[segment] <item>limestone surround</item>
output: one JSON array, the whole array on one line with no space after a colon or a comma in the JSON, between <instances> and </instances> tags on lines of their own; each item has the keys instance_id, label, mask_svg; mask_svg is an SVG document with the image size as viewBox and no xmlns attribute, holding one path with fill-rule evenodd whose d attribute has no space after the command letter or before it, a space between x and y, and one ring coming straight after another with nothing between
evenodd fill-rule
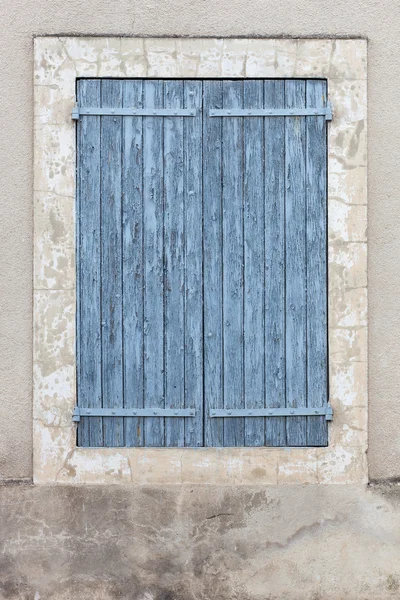
<instances>
[{"instance_id":1,"label":"limestone surround","mask_svg":"<svg viewBox=\"0 0 400 600\"><path fill-rule=\"evenodd\" d=\"M223 39L37 37L34 46L34 407L34 482L41 484L113 484L118 483L149 484L296 484L363 483L367 481L367 173L367 47L365 39ZM75 170L76 156L75 123L70 117L75 101L76 81L78 77L277 78L326 78L334 115L328 127L328 207L329 343L330 399L334 412L327 448L77 448L72 413L75 403Z\"/></svg>"}]
</instances>

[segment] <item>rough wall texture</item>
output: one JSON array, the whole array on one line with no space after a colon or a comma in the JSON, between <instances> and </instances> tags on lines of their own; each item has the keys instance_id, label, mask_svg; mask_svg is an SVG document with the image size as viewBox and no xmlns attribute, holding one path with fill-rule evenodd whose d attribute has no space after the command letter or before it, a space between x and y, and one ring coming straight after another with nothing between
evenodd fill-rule
<instances>
[{"instance_id":1,"label":"rough wall texture","mask_svg":"<svg viewBox=\"0 0 400 600\"><path fill-rule=\"evenodd\" d=\"M249 600L341 598L370 600L400 597L400 516L397 487L387 493L366 491L363 487L335 486L226 488L178 486L171 488L109 487L84 488L8 487L0 489L1 550L0 597L6 599L100 599L129 598L135 600L228 599ZM371 478L400 478L400 417L398 365L400 361L398 296L400 291L398 222L400 215L397 176L400 154L398 121L400 66L398 44L400 33L400 3L388 2L293 0L277 3L270 0L234 0L186 2L179 0L86 0L18 0L0 3L0 69L2 73L0 147L0 266L0 361L2 378L0 392L0 476L5 479L28 478L32 475L31 399L32 295L32 201L33 34L183 36L367 36L369 40L369 155L370 421L369 456Z\"/></svg>"},{"instance_id":2,"label":"rough wall texture","mask_svg":"<svg viewBox=\"0 0 400 600\"><path fill-rule=\"evenodd\" d=\"M398 334L400 323L398 304L400 281L397 258L400 247L397 224L400 210L396 175L400 158L397 119L400 98L397 92L400 73L398 42L400 31L400 5L386 0L379 3L343 0L333 4L325 0L292 0L282 3L260 0L247 4L241 0L185 2L181 0L147 0L143 2L99 0L63 2L59 0L17 0L12 3L2 2L0 8L2 35L0 41L0 67L2 75L0 148L2 169L0 175L0 257L1 320L0 359L2 382L0 393L0 420L4 424L0 441L0 474L4 479L30 477L32 472L31 402L32 256L32 121L33 105L32 84L33 34L75 34L199 36L308 36L363 35L369 38L369 229L370 249L369 281L370 289L370 476L376 478L400 477L400 438L397 434L400 418L400 380L397 375L400 353Z\"/></svg>"},{"instance_id":3,"label":"rough wall texture","mask_svg":"<svg viewBox=\"0 0 400 600\"><path fill-rule=\"evenodd\" d=\"M155 487L7 487L0 488L0 598L10 600L90 600L310 600L364 600L398 598L400 594L400 535L399 488L366 492L362 486L292 486L284 491L276 486L245 488L203 486Z\"/></svg>"}]
</instances>

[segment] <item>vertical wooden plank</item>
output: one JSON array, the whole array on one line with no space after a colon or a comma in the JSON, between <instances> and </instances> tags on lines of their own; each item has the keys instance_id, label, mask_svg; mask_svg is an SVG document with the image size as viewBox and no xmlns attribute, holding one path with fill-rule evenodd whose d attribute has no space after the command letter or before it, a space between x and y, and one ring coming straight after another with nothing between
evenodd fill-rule
<instances>
[{"instance_id":1,"label":"vertical wooden plank","mask_svg":"<svg viewBox=\"0 0 400 600\"><path fill-rule=\"evenodd\" d=\"M244 119L244 358L245 380L245 408L264 408L264 364L265 360L264 333L264 151L263 118L248 117ZM245 446L263 446L265 442L264 433L264 418L245 417ZM244 84L244 108L263 108L263 80L246 80Z\"/></svg>"},{"instance_id":2,"label":"vertical wooden plank","mask_svg":"<svg viewBox=\"0 0 400 600\"><path fill-rule=\"evenodd\" d=\"M265 353L266 407L285 408L285 403L285 213L285 117L280 117L265 118L265 286ZM264 108L285 108L285 84L283 80L266 80L264 84ZM266 418L265 430L267 446L286 446L286 419L282 417Z\"/></svg>"},{"instance_id":3,"label":"vertical wooden plank","mask_svg":"<svg viewBox=\"0 0 400 600\"><path fill-rule=\"evenodd\" d=\"M307 193L306 219L307 257L307 402L309 407L318 407L325 406L327 402L328 364L327 347L327 241L326 236L327 222L326 175L327 164L326 123L324 116L306 117L306 171ZM326 417L307 417L307 446L325 446L328 442ZM306 84L306 100L308 108L326 106L326 82L321 80L308 80Z\"/></svg>"},{"instance_id":4,"label":"vertical wooden plank","mask_svg":"<svg viewBox=\"0 0 400 600\"><path fill-rule=\"evenodd\" d=\"M165 270L164 276L165 328L165 408L183 408L185 403L184 380L185 365L184 360L185 355L184 351L185 339L184 331L185 293L184 266L184 220L183 169L183 117L174 116L163 118L164 134L164 232ZM165 446L184 446L184 418L165 418ZM183 108L183 81L167 79L164 83L164 108Z\"/></svg>"},{"instance_id":5,"label":"vertical wooden plank","mask_svg":"<svg viewBox=\"0 0 400 600\"><path fill-rule=\"evenodd\" d=\"M121 225L122 209L121 179L122 175L122 116L103 116L101 120L101 276L102 282L101 297L102 319L102 369L103 391L103 407L108 408L123 407L122 339L122 229ZM122 107L122 82L115 80L101 80L101 101L103 107ZM123 418L105 417L103 423L105 446L120 446L124 445L123 426Z\"/></svg>"},{"instance_id":6,"label":"vertical wooden plank","mask_svg":"<svg viewBox=\"0 0 400 600\"><path fill-rule=\"evenodd\" d=\"M124 408L143 408L143 402L143 274L143 197L142 193L143 129L143 117L123 117L123 165L122 188L123 218L122 216L123 252L123 361L124 383ZM143 446L144 439L143 428L143 418L129 417L124 419L125 446ZM141 80L126 80L123 85L123 106L142 108L143 84Z\"/></svg>"},{"instance_id":7,"label":"vertical wooden plank","mask_svg":"<svg viewBox=\"0 0 400 600\"><path fill-rule=\"evenodd\" d=\"M163 177L163 118L155 116L143 118L144 139L143 158L143 191L144 213L143 246L144 262L144 407L164 408L164 310L163 291L164 287L163 224L164 215L162 181ZM164 446L164 418L156 417L145 417L145 446ZM144 107L149 108L163 108L163 82L159 80L147 80L143 82L144 90Z\"/></svg>"},{"instance_id":8,"label":"vertical wooden plank","mask_svg":"<svg viewBox=\"0 0 400 600\"><path fill-rule=\"evenodd\" d=\"M102 408L101 358L101 316L100 291L101 287L100 258L100 116L81 116L78 125L78 139L77 150L78 154L77 203L77 337L77 397L79 406ZM101 417L81 418L78 430L78 445L83 446L103 446L102 421ZM100 106L100 80L80 80L78 84L78 102L80 106Z\"/></svg>"},{"instance_id":9,"label":"vertical wooden plank","mask_svg":"<svg viewBox=\"0 0 400 600\"><path fill-rule=\"evenodd\" d=\"M185 418L185 446L203 446L203 284L203 252L202 248L203 236L202 227L203 223L202 190L202 81L184 81L184 107L198 110L197 117L184 119L184 178L185 210L184 220L185 228L185 281L186 291L185 322L185 406L196 410L195 418Z\"/></svg>"},{"instance_id":10,"label":"vertical wooden plank","mask_svg":"<svg viewBox=\"0 0 400 600\"><path fill-rule=\"evenodd\" d=\"M243 165L243 117L223 117L222 142L223 229L223 326L224 380L224 408L244 408L243 319ZM244 418L239 418L225 418L224 423L224 446L244 446ZM243 81L223 81L223 108L243 108Z\"/></svg>"},{"instance_id":11,"label":"vertical wooden plank","mask_svg":"<svg viewBox=\"0 0 400 600\"><path fill-rule=\"evenodd\" d=\"M286 155L285 159L286 183L286 311L286 399L288 408L306 406L306 276L306 253L305 208L306 198L305 165L305 117L286 117ZM307 442L307 417L289 417L286 419L287 441L288 446L304 446ZM285 108L305 108L305 80L286 80L285 85Z\"/></svg>"},{"instance_id":12,"label":"vertical wooden plank","mask_svg":"<svg viewBox=\"0 0 400 600\"><path fill-rule=\"evenodd\" d=\"M221 185L222 165L221 135L222 131L222 118L209 117L209 110L213 108L222 108L222 81L204 81L203 86L203 237L204 315L204 348L205 446L223 446L223 419L209 417L209 411L213 408L223 408L223 373L222 328L223 319L222 308L222 189Z\"/></svg>"}]
</instances>

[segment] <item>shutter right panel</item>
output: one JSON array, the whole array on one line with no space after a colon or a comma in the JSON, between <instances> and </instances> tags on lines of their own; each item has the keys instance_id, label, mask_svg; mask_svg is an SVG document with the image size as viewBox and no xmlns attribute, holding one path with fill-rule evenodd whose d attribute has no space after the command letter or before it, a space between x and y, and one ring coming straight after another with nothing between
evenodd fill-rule
<instances>
[{"instance_id":1,"label":"shutter right panel","mask_svg":"<svg viewBox=\"0 0 400 600\"><path fill-rule=\"evenodd\" d=\"M242 417L209 418L210 409L238 410L245 408L319 408L327 405L328 356L327 351L327 281L326 234L327 227L326 190L327 162L325 117L297 115L295 111L326 106L326 82L319 80L293 80L204 81L203 169L204 251L204 268L205 446L323 446L327 444L327 424L324 416ZM260 108L293 110L293 116L250 117L232 116L228 111L235 108ZM208 111L214 108L227 110L222 117L211 118Z\"/></svg>"}]
</instances>

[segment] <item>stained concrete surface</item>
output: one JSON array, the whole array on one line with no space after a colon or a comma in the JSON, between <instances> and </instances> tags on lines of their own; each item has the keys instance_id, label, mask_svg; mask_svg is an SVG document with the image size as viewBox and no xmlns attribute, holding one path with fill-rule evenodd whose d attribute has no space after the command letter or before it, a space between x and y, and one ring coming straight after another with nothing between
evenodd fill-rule
<instances>
[{"instance_id":1,"label":"stained concrete surface","mask_svg":"<svg viewBox=\"0 0 400 600\"><path fill-rule=\"evenodd\" d=\"M168 487L110 486L53 487L20 485L0 487L0 598L8 600L93 600L229 600L383 600L400 597L400 487L328 486L249 487L177 486Z\"/></svg>"}]
</instances>

